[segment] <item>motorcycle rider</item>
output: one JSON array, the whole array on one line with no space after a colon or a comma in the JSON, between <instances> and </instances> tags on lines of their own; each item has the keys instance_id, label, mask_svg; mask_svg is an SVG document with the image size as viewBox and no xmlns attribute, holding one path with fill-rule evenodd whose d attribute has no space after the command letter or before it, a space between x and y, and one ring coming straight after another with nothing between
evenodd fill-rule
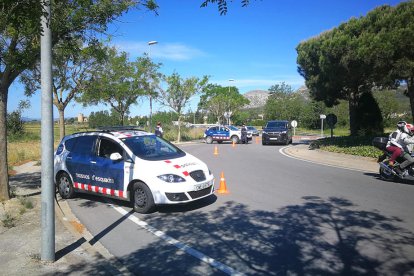
<instances>
[{"instance_id":1,"label":"motorcycle rider","mask_svg":"<svg viewBox=\"0 0 414 276\"><path fill-rule=\"evenodd\" d=\"M399 143L402 147L403 151L402 153L405 160L404 162L394 168L396 172L402 175L407 167L414 163L414 159L411 155L412 149L413 151L414 141L414 126L410 124L405 124L403 128L402 127L403 132L400 137L399 142Z\"/></svg>"},{"instance_id":2,"label":"motorcycle rider","mask_svg":"<svg viewBox=\"0 0 414 276\"><path fill-rule=\"evenodd\" d=\"M402 154L403 149L402 145L400 145L399 141L401 137L401 136L404 132L404 127L408 124L404 121L401 121L397 123L397 129L389 135L389 138L386 146L386 150L392 154L389 160L389 166L393 167L394 165L395 160Z\"/></svg>"}]
</instances>

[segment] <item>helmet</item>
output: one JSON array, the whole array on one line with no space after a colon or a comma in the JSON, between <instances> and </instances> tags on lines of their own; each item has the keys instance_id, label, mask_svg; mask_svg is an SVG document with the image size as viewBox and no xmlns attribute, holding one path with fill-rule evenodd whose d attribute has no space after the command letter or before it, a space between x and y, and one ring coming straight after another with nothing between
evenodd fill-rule
<instances>
[{"instance_id":1,"label":"helmet","mask_svg":"<svg viewBox=\"0 0 414 276\"><path fill-rule=\"evenodd\" d=\"M400 121L397 123L397 127L400 131L408 133L408 129L406 127L407 123L404 121Z\"/></svg>"}]
</instances>

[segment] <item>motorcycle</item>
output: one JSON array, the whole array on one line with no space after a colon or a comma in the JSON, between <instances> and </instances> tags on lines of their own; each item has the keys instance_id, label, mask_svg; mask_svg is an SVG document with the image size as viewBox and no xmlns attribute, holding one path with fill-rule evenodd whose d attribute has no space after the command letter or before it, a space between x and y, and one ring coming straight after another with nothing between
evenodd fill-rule
<instances>
[{"instance_id":1,"label":"motorcycle","mask_svg":"<svg viewBox=\"0 0 414 276\"><path fill-rule=\"evenodd\" d=\"M405 180L410 180L414 181L414 164L412 164L405 169L402 174L397 173L393 168L401 163L405 160L403 157L398 157L395 161L395 166L389 166L389 160L392 154L386 150L386 146L388 141L388 137L375 137L372 142L372 145L382 151L383 155L378 158L378 162L380 167L379 172L381 178L388 181Z\"/></svg>"}]
</instances>

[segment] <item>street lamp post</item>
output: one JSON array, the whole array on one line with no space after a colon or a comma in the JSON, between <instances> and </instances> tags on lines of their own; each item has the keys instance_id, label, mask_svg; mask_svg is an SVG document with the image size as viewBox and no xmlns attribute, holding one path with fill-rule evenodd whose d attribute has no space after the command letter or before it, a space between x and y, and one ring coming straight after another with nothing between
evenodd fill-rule
<instances>
[{"instance_id":1,"label":"street lamp post","mask_svg":"<svg viewBox=\"0 0 414 276\"><path fill-rule=\"evenodd\" d=\"M149 93L150 107L149 124L149 130L151 133L152 129L152 96L151 85L149 86L150 90ZM148 44L148 56L150 60L150 53L151 45L154 45L158 43L157 41L149 41Z\"/></svg>"},{"instance_id":2,"label":"street lamp post","mask_svg":"<svg viewBox=\"0 0 414 276\"><path fill-rule=\"evenodd\" d=\"M230 125L231 120L231 116L232 112L230 110L230 101L228 101L228 113L227 111L228 117L228 125ZM230 79L228 80L229 82L229 87L228 85L229 91L229 95L228 95L230 98L230 82L234 82L234 79Z\"/></svg>"}]
</instances>

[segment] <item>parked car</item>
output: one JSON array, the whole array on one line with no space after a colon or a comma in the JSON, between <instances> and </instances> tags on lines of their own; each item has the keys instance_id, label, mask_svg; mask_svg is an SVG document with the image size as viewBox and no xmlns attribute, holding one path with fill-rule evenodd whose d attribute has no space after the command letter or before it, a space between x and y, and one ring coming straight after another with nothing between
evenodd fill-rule
<instances>
[{"instance_id":1,"label":"parked car","mask_svg":"<svg viewBox=\"0 0 414 276\"><path fill-rule=\"evenodd\" d=\"M259 136L259 132L255 127L251 126L247 126L247 130L251 132L252 134L252 136Z\"/></svg>"},{"instance_id":2,"label":"parked car","mask_svg":"<svg viewBox=\"0 0 414 276\"><path fill-rule=\"evenodd\" d=\"M237 144L241 139L241 131L239 128L229 125L231 126L213 126L209 128L205 131L204 136L205 142L209 144L213 143L213 141L218 141L216 142L221 143L224 141L229 141L233 142ZM249 141L250 140L252 139L252 134L248 131L247 137Z\"/></svg>"},{"instance_id":3,"label":"parked car","mask_svg":"<svg viewBox=\"0 0 414 276\"><path fill-rule=\"evenodd\" d=\"M66 136L60 143L55 153L54 164L54 175L59 194L65 199L73 197L76 192L84 192L111 197L132 202L135 212L148 213L154 210L157 204L174 204L191 202L211 195L214 190L214 177L205 163L156 135L141 130L120 128L88 132L82 132Z\"/></svg>"},{"instance_id":4,"label":"parked car","mask_svg":"<svg viewBox=\"0 0 414 276\"><path fill-rule=\"evenodd\" d=\"M291 127L289 123L289 121L283 120L271 120L273 121L268 121L265 127L263 127L262 136L262 145L266 145L276 143L282 144L286 144L292 143L292 134Z\"/></svg>"}]
</instances>

